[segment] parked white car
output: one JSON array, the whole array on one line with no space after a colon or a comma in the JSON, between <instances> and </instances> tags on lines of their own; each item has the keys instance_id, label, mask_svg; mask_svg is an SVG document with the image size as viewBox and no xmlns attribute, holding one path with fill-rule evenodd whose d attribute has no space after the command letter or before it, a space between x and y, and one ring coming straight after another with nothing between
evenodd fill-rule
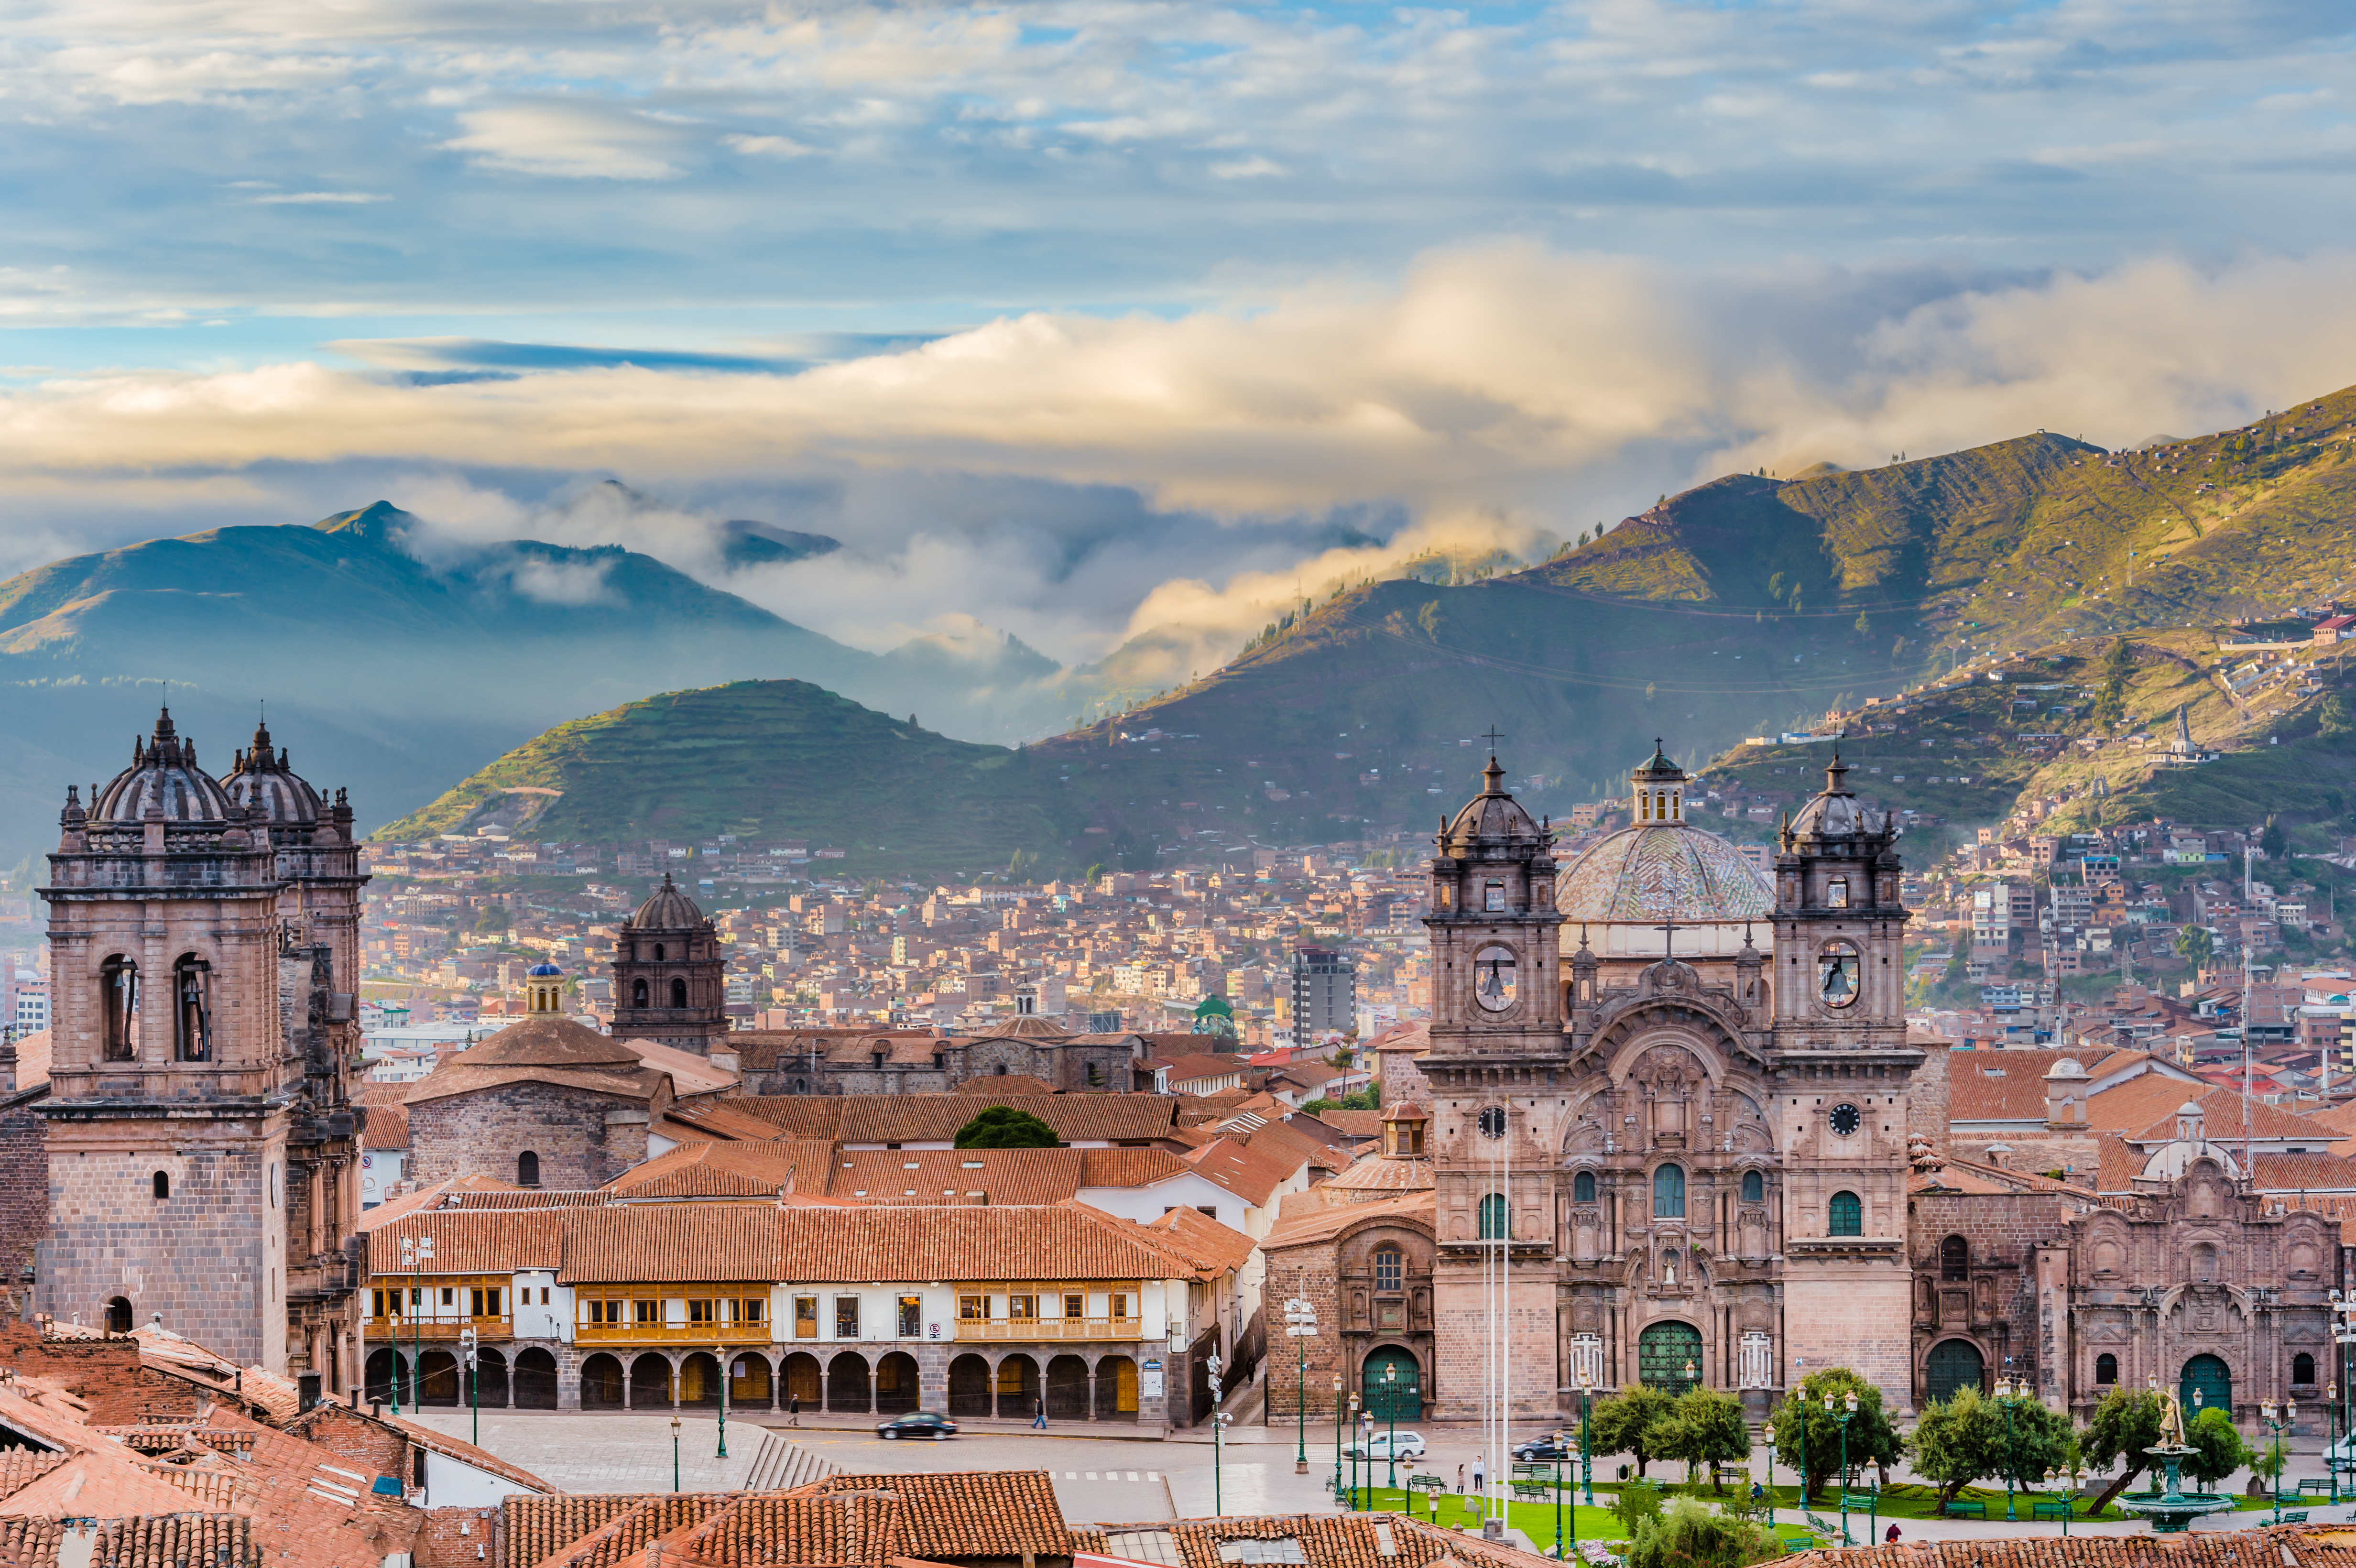
<instances>
[{"instance_id":1,"label":"parked white car","mask_svg":"<svg viewBox=\"0 0 2356 1568\"><path fill-rule=\"evenodd\" d=\"M1361 1459L1387 1460L1394 1458L1422 1458L1426 1452L1426 1442L1419 1434L1410 1431L1401 1431L1394 1435L1388 1432L1378 1432L1369 1439L1351 1444L1345 1452L1351 1456Z\"/></svg>"}]
</instances>

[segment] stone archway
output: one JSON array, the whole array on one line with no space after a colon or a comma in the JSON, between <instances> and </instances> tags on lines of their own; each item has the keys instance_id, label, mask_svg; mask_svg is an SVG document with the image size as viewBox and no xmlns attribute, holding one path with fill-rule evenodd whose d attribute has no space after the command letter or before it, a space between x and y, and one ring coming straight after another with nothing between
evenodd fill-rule
<instances>
[{"instance_id":1,"label":"stone archway","mask_svg":"<svg viewBox=\"0 0 2356 1568\"><path fill-rule=\"evenodd\" d=\"M1639 1379L1644 1383L1676 1397L1703 1381L1705 1365L1703 1341L1698 1328L1683 1321L1671 1320L1655 1323L1642 1331L1638 1339Z\"/></svg>"},{"instance_id":2,"label":"stone archway","mask_svg":"<svg viewBox=\"0 0 2356 1568\"><path fill-rule=\"evenodd\" d=\"M648 1352L638 1356L630 1367L629 1403L632 1409L667 1409L672 1406L672 1366L669 1360L660 1354Z\"/></svg>"},{"instance_id":3,"label":"stone archway","mask_svg":"<svg viewBox=\"0 0 2356 1568\"><path fill-rule=\"evenodd\" d=\"M991 1370L987 1360L978 1354L967 1353L957 1357L948 1368L948 1413L952 1416L987 1417L992 1413Z\"/></svg>"},{"instance_id":4,"label":"stone archway","mask_svg":"<svg viewBox=\"0 0 2356 1568\"><path fill-rule=\"evenodd\" d=\"M837 1355L828 1365L826 1409L830 1412L871 1413L873 1406L869 1365L864 1357L854 1353L844 1352Z\"/></svg>"},{"instance_id":5,"label":"stone archway","mask_svg":"<svg viewBox=\"0 0 2356 1568\"><path fill-rule=\"evenodd\" d=\"M1976 1343L1961 1339L1948 1339L1933 1346L1925 1358L1922 1385L1925 1403L1944 1403L1964 1388L1980 1392L1985 1386L1986 1358Z\"/></svg>"},{"instance_id":6,"label":"stone archway","mask_svg":"<svg viewBox=\"0 0 2356 1568\"><path fill-rule=\"evenodd\" d=\"M557 1362L551 1350L534 1346L518 1353L513 1372L513 1403L518 1409L557 1409L559 1403L559 1381ZM618 1382L618 1364L610 1355L602 1359L613 1367ZM583 1387L584 1403L587 1393L587 1373L584 1366Z\"/></svg>"},{"instance_id":7,"label":"stone archway","mask_svg":"<svg viewBox=\"0 0 2356 1568\"><path fill-rule=\"evenodd\" d=\"M627 1407L627 1381L622 1362L616 1355L600 1352L587 1357L581 1368L580 1403L583 1409L619 1409Z\"/></svg>"}]
</instances>

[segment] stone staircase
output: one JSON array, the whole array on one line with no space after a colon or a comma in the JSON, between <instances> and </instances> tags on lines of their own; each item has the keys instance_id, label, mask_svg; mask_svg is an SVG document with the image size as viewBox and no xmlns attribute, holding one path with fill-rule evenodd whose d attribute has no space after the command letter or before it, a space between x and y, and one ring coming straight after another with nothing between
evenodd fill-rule
<instances>
[{"instance_id":1,"label":"stone staircase","mask_svg":"<svg viewBox=\"0 0 2356 1568\"><path fill-rule=\"evenodd\" d=\"M771 1429L760 1428L761 1437L743 1485L745 1490L766 1491L787 1489L818 1481L841 1471L842 1467L805 1448Z\"/></svg>"}]
</instances>

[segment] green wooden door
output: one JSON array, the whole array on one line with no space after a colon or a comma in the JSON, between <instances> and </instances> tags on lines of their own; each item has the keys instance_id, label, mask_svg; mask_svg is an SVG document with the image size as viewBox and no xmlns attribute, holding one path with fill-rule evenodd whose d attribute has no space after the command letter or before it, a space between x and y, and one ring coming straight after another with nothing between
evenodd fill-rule
<instances>
[{"instance_id":1,"label":"green wooden door","mask_svg":"<svg viewBox=\"0 0 2356 1568\"><path fill-rule=\"evenodd\" d=\"M2179 1382L2179 1399L2188 1425L2196 1418L2202 1408L2222 1408L2231 1413L2233 1410L2232 1378L2226 1364L2216 1356L2204 1354L2190 1359L2183 1367ZM2201 1402L2196 1405L2194 1396L2197 1390Z\"/></svg>"},{"instance_id":2,"label":"green wooden door","mask_svg":"<svg viewBox=\"0 0 2356 1568\"><path fill-rule=\"evenodd\" d=\"M1925 1403L1944 1403L1960 1389L1982 1390L1986 1363L1980 1350L1968 1341L1951 1339L1935 1345L1927 1357L1925 1366Z\"/></svg>"},{"instance_id":3,"label":"green wooden door","mask_svg":"<svg viewBox=\"0 0 2356 1568\"><path fill-rule=\"evenodd\" d=\"M1386 1424L1395 1419L1403 1422L1420 1419L1422 1397L1420 1371L1413 1356L1398 1347L1381 1347L1368 1355L1362 1371L1362 1396L1376 1424Z\"/></svg>"},{"instance_id":4,"label":"green wooden door","mask_svg":"<svg viewBox=\"0 0 2356 1568\"><path fill-rule=\"evenodd\" d=\"M1644 1330L1639 1339L1640 1380L1645 1384L1678 1396L1699 1381L1704 1350L1699 1331L1690 1325L1672 1322L1656 1324Z\"/></svg>"}]
</instances>

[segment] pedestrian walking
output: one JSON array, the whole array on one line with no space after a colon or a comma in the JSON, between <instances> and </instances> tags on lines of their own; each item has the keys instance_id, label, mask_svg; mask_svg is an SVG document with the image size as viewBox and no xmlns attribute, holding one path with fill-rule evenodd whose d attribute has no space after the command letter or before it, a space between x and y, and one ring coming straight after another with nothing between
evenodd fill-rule
<instances>
[{"instance_id":1,"label":"pedestrian walking","mask_svg":"<svg viewBox=\"0 0 2356 1568\"><path fill-rule=\"evenodd\" d=\"M1034 1419L1032 1424L1034 1429L1044 1429L1047 1424L1044 1413L1044 1394L1036 1402Z\"/></svg>"},{"instance_id":2,"label":"pedestrian walking","mask_svg":"<svg viewBox=\"0 0 2356 1568\"><path fill-rule=\"evenodd\" d=\"M789 1394L787 1409L789 1426L798 1426L798 1397L795 1394Z\"/></svg>"},{"instance_id":3,"label":"pedestrian walking","mask_svg":"<svg viewBox=\"0 0 2356 1568\"><path fill-rule=\"evenodd\" d=\"M1889 1525L1885 1536L1885 1541L1889 1543L1897 1543L1901 1539L1901 1530L1897 1523L1893 1522Z\"/></svg>"},{"instance_id":4,"label":"pedestrian walking","mask_svg":"<svg viewBox=\"0 0 2356 1568\"><path fill-rule=\"evenodd\" d=\"M1460 1496L1466 1495L1466 1466L1461 1461L1457 1469L1457 1491Z\"/></svg>"}]
</instances>

